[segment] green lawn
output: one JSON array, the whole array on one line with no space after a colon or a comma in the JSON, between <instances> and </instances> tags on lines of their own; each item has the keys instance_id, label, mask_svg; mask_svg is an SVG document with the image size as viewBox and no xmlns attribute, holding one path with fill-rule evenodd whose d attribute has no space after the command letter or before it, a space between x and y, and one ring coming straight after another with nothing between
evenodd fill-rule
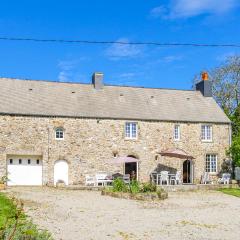
<instances>
[{"instance_id":1,"label":"green lawn","mask_svg":"<svg viewBox=\"0 0 240 240\"><path fill-rule=\"evenodd\" d=\"M235 188L237 189L231 188L233 189L221 188L223 189L219 189L219 191L223 192L223 193L231 195L236 197L240 197L240 188Z\"/></svg>"}]
</instances>

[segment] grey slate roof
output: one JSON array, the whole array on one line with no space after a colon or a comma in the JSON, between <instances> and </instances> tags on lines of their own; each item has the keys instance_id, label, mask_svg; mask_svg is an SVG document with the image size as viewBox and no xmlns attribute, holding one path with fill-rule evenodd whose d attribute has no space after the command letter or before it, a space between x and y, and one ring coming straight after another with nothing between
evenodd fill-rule
<instances>
[{"instance_id":1,"label":"grey slate roof","mask_svg":"<svg viewBox=\"0 0 240 240\"><path fill-rule=\"evenodd\" d=\"M32 115L51 116L78 117L106 118L123 119L148 120L173 121L202 122L230 123L230 121L217 104L212 97L203 97L201 93L197 91L174 90L168 89L158 89L131 87L111 86L105 86L100 90L95 90L92 84L65 83L41 81L0 78L0 114Z\"/></svg>"}]
</instances>

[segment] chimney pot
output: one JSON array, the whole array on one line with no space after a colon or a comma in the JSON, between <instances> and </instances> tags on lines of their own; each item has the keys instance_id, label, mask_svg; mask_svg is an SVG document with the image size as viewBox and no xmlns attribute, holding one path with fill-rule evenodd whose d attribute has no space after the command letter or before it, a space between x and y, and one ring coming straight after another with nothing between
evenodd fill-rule
<instances>
[{"instance_id":1,"label":"chimney pot","mask_svg":"<svg viewBox=\"0 0 240 240\"><path fill-rule=\"evenodd\" d=\"M202 71L202 80L207 81L208 79L208 73L204 71L203 73Z\"/></svg>"},{"instance_id":2,"label":"chimney pot","mask_svg":"<svg viewBox=\"0 0 240 240\"><path fill-rule=\"evenodd\" d=\"M92 83L94 86L94 88L98 90L103 88L104 84L103 85L103 80L104 74L100 72L95 72L92 77Z\"/></svg>"}]
</instances>

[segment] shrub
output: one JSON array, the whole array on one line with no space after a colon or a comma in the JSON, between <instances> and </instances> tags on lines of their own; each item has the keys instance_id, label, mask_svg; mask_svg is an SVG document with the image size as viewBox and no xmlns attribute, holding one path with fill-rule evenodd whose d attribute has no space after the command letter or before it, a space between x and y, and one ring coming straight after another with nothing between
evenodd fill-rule
<instances>
[{"instance_id":1,"label":"shrub","mask_svg":"<svg viewBox=\"0 0 240 240\"><path fill-rule=\"evenodd\" d=\"M143 183L140 190L142 192L156 192L157 188L155 184L149 182L147 183Z\"/></svg>"},{"instance_id":2,"label":"shrub","mask_svg":"<svg viewBox=\"0 0 240 240\"><path fill-rule=\"evenodd\" d=\"M139 193L140 191L140 185L138 181L134 180L132 181L131 182L129 186L129 189L131 193L136 194L134 193Z\"/></svg>"},{"instance_id":3,"label":"shrub","mask_svg":"<svg viewBox=\"0 0 240 240\"><path fill-rule=\"evenodd\" d=\"M113 191L116 192L127 192L128 190L127 186L123 180L124 179L119 178L115 178L117 179L114 179L113 184Z\"/></svg>"},{"instance_id":4,"label":"shrub","mask_svg":"<svg viewBox=\"0 0 240 240\"><path fill-rule=\"evenodd\" d=\"M38 229L36 225L31 222L27 217L23 211L23 203L19 201L14 198L10 199L5 196L6 195L0 194L0 239L7 240L51 240L53 239L50 234L47 231Z\"/></svg>"}]
</instances>

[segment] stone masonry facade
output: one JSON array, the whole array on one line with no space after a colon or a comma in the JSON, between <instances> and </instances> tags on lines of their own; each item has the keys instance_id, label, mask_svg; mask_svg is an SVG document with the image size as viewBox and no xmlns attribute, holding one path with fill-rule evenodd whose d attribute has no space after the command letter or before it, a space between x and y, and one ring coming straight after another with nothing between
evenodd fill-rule
<instances>
[{"instance_id":1,"label":"stone masonry facade","mask_svg":"<svg viewBox=\"0 0 240 240\"><path fill-rule=\"evenodd\" d=\"M164 157L158 153L164 150L174 148L182 149L194 157L193 162L194 183L199 183L201 176L205 170L205 158L206 154L217 154L217 169L220 170L222 161L226 158L226 152L230 143L230 124L212 124L213 134L213 142L201 142L201 123L180 123L181 135L180 141L174 141L173 136L175 122L147 121L135 121L129 120L129 122L137 122L138 130L138 138L135 140L126 140L124 132L126 120L73 118L21 116L7 116L2 115L0 118L0 175L5 175L7 170L7 166L6 162L9 156L37 156L41 157L43 164L43 184L53 184L54 170L54 163L58 160L66 160L69 165L69 184L79 184L84 183L85 174L93 174L99 171L107 171L112 172L123 171L122 166L115 166L108 162L113 158L114 154L118 156L125 156L132 155L140 160L139 165L138 173L140 181L149 181L149 176L151 172L157 168L158 164L168 165L182 172L183 159ZM55 140L55 129L61 126L64 130L64 140Z\"/></svg>"}]
</instances>

